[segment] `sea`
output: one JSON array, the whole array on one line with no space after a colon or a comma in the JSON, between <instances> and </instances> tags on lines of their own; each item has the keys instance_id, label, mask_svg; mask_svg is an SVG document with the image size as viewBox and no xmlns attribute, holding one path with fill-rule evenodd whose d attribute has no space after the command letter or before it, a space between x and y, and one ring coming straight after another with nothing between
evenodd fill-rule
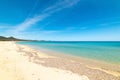
<instances>
[{"instance_id":1,"label":"sea","mask_svg":"<svg viewBox=\"0 0 120 80\"><path fill-rule=\"evenodd\" d=\"M30 46L35 48L39 50L43 49L53 51L57 53L55 54L61 54L72 55L74 56L86 58L95 60L108 62L111 63L120 64L120 42L114 41L109 42L111 41L23 41L21 42L16 42L19 44Z\"/></svg>"}]
</instances>

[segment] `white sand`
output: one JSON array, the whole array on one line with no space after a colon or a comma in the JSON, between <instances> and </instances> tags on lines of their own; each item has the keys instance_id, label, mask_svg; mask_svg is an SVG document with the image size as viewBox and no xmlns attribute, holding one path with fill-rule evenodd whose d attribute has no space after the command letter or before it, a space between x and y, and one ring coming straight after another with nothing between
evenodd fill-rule
<instances>
[{"instance_id":1,"label":"white sand","mask_svg":"<svg viewBox=\"0 0 120 80\"><path fill-rule=\"evenodd\" d=\"M86 77L88 76L81 75L81 76L77 74L73 73L69 71L59 69L55 68L48 67L40 65L30 62L29 61L28 57L24 56L22 56L26 53L24 52L20 52L18 46L13 42L0 42L0 80L90 80ZM52 57L45 54L39 52L39 57L43 57L47 58L48 57ZM30 50L29 48L24 46L25 47L20 46L25 50L31 52L31 48Z\"/></svg>"}]
</instances>

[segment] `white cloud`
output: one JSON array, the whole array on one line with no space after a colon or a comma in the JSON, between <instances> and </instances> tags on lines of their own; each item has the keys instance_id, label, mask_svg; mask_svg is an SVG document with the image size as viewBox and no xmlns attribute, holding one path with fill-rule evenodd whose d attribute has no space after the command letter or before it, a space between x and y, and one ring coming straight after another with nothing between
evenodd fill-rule
<instances>
[{"instance_id":1,"label":"white cloud","mask_svg":"<svg viewBox=\"0 0 120 80\"><path fill-rule=\"evenodd\" d=\"M44 10L43 10L42 14L40 14L36 16L35 16L32 18L26 19L23 23L19 24L16 26L14 27L17 27L13 30L16 32L20 32L25 30L38 22L42 21L50 16L58 11L62 10L63 9L71 7L77 4L80 0L58 0L60 1L56 2L57 3L53 5L51 6L50 6Z\"/></svg>"},{"instance_id":2,"label":"white cloud","mask_svg":"<svg viewBox=\"0 0 120 80\"><path fill-rule=\"evenodd\" d=\"M0 29L12 29L14 28L10 25L0 25Z\"/></svg>"},{"instance_id":3,"label":"white cloud","mask_svg":"<svg viewBox=\"0 0 120 80\"><path fill-rule=\"evenodd\" d=\"M48 16L50 15L47 14L43 14L29 19L28 19L24 22L16 26L15 32L25 31L23 30L25 30L39 21L41 21L47 17Z\"/></svg>"},{"instance_id":4,"label":"white cloud","mask_svg":"<svg viewBox=\"0 0 120 80\"><path fill-rule=\"evenodd\" d=\"M65 8L67 8L71 7L79 2L81 0L61 0L54 5L47 8L42 12L45 13L54 13L61 10Z\"/></svg>"}]
</instances>

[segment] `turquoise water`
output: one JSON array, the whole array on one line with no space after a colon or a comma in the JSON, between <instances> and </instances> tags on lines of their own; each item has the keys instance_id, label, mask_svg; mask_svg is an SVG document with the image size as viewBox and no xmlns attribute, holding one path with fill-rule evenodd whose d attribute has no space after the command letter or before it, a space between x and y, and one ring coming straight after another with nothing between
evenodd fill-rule
<instances>
[{"instance_id":1,"label":"turquoise water","mask_svg":"<svg viewBox=\"0 0 120 80\"><path fill-rule=\"evenodd\" d=\"M58 52L59 53L55 53L58 54L62 53L66 54L83 57L97 60L109 62L114 63L120 64L120 42L17 42L20 44L28 45L30 46L37 47L37 49L43 48L47 50L50 50Z\"/></svg>"}]
</instances>

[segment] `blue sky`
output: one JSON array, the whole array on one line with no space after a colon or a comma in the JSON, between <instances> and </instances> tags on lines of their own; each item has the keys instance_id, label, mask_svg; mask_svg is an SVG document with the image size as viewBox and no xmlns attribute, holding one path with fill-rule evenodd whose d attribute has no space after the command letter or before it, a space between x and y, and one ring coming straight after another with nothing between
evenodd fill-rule
<instances>
[{"instance_id":1,"label":"blue sky","mask_svg":"<svg viewBox=\"0 0 120 80\"><path fill-rule=\"evenodd\" d=\"M0 0L0 35L3 36L13 36L19 38L29 39L46 40L68 41L120 41L120 0Z\"/></svg>"}]
</instances>

